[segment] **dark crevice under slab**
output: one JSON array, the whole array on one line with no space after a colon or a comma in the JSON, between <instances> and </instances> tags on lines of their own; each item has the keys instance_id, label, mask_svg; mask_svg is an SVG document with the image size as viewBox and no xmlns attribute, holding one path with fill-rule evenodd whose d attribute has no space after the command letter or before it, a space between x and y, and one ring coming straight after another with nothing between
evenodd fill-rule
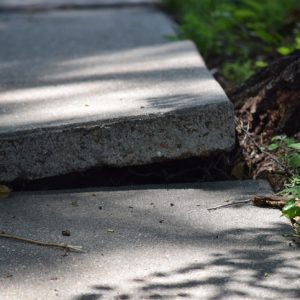
<instances>
[{"instance_id":1,"label":"dark crevice under slab","mask_svg":"<svg viewBox=\"0 0 300 300\"><path fill-rule=\"evenodd\" d=\"M36 180L25 180L19 179L6 184L15 191L61 190L79 188L112 187L116 187L132 185L157 184L185 183L192 182L202 182L226 180L232 180L231 171L231 155L222 153L204 158L192 158L151 164L139 166L133 166L118 168L109 167L95 168L80 172L71 173L64 175Z\"/></svg>"}]
</instances>

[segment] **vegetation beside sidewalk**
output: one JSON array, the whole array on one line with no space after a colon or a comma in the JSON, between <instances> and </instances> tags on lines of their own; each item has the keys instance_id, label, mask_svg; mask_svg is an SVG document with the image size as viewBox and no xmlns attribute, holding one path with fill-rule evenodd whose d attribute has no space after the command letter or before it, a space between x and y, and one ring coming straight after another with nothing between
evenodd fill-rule
<instances>
[{"instance_id":1,"label":"vegetation beside sidewalk","mask_svg":"<svg viewBox=\"0 0 300 300\"><path fill-rule=\"evenodd\" d=\"M287 0L283 1L271 0L190 0L164 0L164 8L180 23L180 31L177 38L187 38L193 40L206 60L210 68L214 68L217 75L224 78L223 83L225 87L241 83L250 77L255 71L268 65L269 62L281 55L287 55L297 49L300 49L300 0Z\"/></svg>"},{"instance_id":2,"label":"vegetation beside sidewalk","mask_svg":"<svg viewBox=\"0 0 300 300\"><path fill-rule=\"evenodd\" d=\"M295 141L295 139L284 136L276 136L272 138L272 143L267 147L268 151L275 152L275 156L278 157L279 161L287 171L289 173L289 177L282 190L278 194L283 196L287 198L288 200L286 204L282 210L282 214L292 221L296 236L300 238L300 143Z\"/></svg>"},{"instance_id":3,"label":"vegetation beside sidewalk","mask_svg":"<svg viewBox=\"0 0 300 300\"><path fill-rule=\"evenodd\" d=\"M189 39L193 40L204 57L208 66L216 78L227 92L229 97L235 105L237 125L238 146L234 153L232 175L240 179L247 177L260 177L267 178L276 190L288 201L282 210L283 215L291 220L297 236L300 237L300 124L299 120L300 108L300 51L300 17L300 0L287 0L283 1L265 0L164 0L164 7L174 18L179 24L178 36L174 39Z\"/></svg>"}]
</instances>

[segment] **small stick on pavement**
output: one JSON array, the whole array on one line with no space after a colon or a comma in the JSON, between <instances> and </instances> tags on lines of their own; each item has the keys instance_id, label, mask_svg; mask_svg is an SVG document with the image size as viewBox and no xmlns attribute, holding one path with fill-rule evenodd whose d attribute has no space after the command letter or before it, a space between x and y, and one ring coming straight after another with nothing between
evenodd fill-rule
<instances>
[{"instance_id":1,"label":"small stick on pavement","mask_svg":"<svg viewBox=\"0 0 300 300\"><path fill-rule=\"evenodd\" d=\"M0 232L0 238L3 238L10 239L23 242L37 245L47 247L56 248L64 250L66 252L79 252L83 253L85 252L82 248L81 246L75 246L71 245L63 244L52 243L35 240L30 239L14 235L5 233L4 232Z\"/></svg>"},{"instance_id":2,"label":"small stick on pavement","mask_svg":"<svg viewBox=\"0 0 300 300\"><path fill-rule=\"evenodd\" d=\"M215 210L226 207L242 204L248 203L252 201L251 199L247 199L249 200L237 201L232 202L217 206L213 207L207 209L208 211Z\"/></svg>"}]
</instances>

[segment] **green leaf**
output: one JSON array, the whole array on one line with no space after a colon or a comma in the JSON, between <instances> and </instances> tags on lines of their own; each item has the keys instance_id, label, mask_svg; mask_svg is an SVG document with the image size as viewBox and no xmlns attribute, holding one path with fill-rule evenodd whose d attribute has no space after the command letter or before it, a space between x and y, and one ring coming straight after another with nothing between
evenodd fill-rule
<instances>
[{"instance_id":1,"label":"green leaf","mask_svg":"<svg viewBox=\"0 0 300 300\"><path fill-rule=\"evenodd\" d=\"M295 142L296 141L292 138L285 138L285 140L284 141L287 146L291 145L289 144L294 144Z\"/></svg>"},{"instance_id":2,"label":"green leaf","mask_svg":"<svg viewBox=\"0 0 300 300\"><path fill-rule=\"evenodd\" d=\"M289 55L292 51L292 49L288 47L279 47L277 50L279 54L284 55L282 56L286 56Z\"/></svg>"},{"instance_id":3,"label":"green leaf","mask_svg":"<svg viewBox=\"0 0 300 300\"><path fill-rule=\"evenodd\" d=\"M278 149L279 145L275 143L273 143L268 146L268 150L271 151Z\"/></svg>"},{"instance_id":4,"label":"green leaf","mask_svg":"<svg viewBox=\"0 0 300 300\"><path fill-rule=\"evenodd\" d=\"M296 200L294 199L292 199L288 201L287 202L284 206L282 210L282 212L284 212L294 207L295 205Z\"/></svg>"},{"instance_id":5,"label":"green leaf","mask_svg":"<svg viewBox=\"0 0 300 300\"><path fill-rule=\"evenodd\" d=\"M296 201L294 198L293 200L289 200L283 208L282 211L282 215L290 219L290 220L297 216L300 216L300 207L296 206Z\"/></svg>"},{"instance_id":6,"label":"green leaf","mask_svg":"<svg viewBox=\"0 0 300 300\"><path fill-rule=\"evenodd\" d=\"M278 136L274 136L272 139L272 142L277 141L281 141L287 138L286 137L285 135L276 135Z\"/></svg>"},{"instance_id":7,"label":"green leaf","mask_svg":"<svg viewBox=\"0 0 300 300\"><path fill-rule=\"evenodd\" d=\"M268 65L265 61L261 60L257 60L255 63L255 66L258 68L264 68L268 66Z\"/></svg>"},{"instance_id":8,"label":"green leaf","mask_svg":"<svg viewBox=\"0 0 300 300\"><path fill-rule=\"evenodd\" d=\"M288 159L288 163L291 168L299 168L300 166L300 154L296 153L295 153L291 155L290 155Z\"/></svg>"},{"instance_id":9,"label":"green leaf","mask_svg":"<svg viewBox=\"0 0 300 300\"><path fill-rule=\"evenodd\" d=\"M249 18L255 18L256 15L255 14L252 10L248 9L237 9L235 12L235 17L240 20L243 20Z\"/></svg>"},{"instance_id":10,"label":"green leaf","mask_svg":"<svg viewBox=\"0 0 300 300\"><path fill-rule=\"evenodd\" d=\"M291 179L291 185L295 187L295 186L300 188L300 174L298 175L293 175ZM300 195L300 192L299 193Z\"/></svg>"},{"instance_id":11,"label":"green leaf","mask_svg":"<svg viewBox=\"0 0 300 300\"><path fill-rule=\"evenodd\" d=\"M260 38L260 39L266 43L271 44L276 42L276 40L272 35L268 33L264 30L260 29L259 29L255 30L255 32L256 36Z\"/></svg>"},{"instance_id":12,"label":"green leaf","mask_svg":"<svg viewBox=\"0 0 300 300\"><path fill-rule=\"evenodd\" d=\"M292 144L289 144L288 147L296 150L300 150L300 143L296 143Z\"/></svg>"},{"instance_id":13,"label":"green leaf","mask_svg":"<svg viewBox=\"0 0 300 300\"><path fill-rule=\"evenodd\" d=\"M278 195L280 195L287 196L295 198L299 197L300 193L300 186L297 186L293 187L287 187L283 189L283 190L278 193Z\"/></svg>"},{"instance_id":14,"label":"green leaf","mask_svg":"<svg viewBox=\"0 0 300 300\"><path fill-rule=\"evenodd\" d=\"M300 37L296 37L295 42L296 45L295 46L296 49L300 49Z\"/></svg>"}]
</instances>

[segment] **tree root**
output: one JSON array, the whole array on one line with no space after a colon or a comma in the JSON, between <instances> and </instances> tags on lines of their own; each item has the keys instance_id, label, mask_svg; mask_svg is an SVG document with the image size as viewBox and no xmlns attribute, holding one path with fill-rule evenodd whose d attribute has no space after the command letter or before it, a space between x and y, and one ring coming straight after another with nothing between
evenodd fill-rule
<instances>
[{"instance_id":1,"label":"tree root","mask_svg":"<svg viewBox=\"0 0 300 300\"><path fill-rule=\"evenodd\" d=\"M253 200L252 201L255 206L264 207L269 207L273 208L282 209L288 200L288 199L282 196L270 195L268 196L255 196Z\"/></svg>"}]
</instances>

